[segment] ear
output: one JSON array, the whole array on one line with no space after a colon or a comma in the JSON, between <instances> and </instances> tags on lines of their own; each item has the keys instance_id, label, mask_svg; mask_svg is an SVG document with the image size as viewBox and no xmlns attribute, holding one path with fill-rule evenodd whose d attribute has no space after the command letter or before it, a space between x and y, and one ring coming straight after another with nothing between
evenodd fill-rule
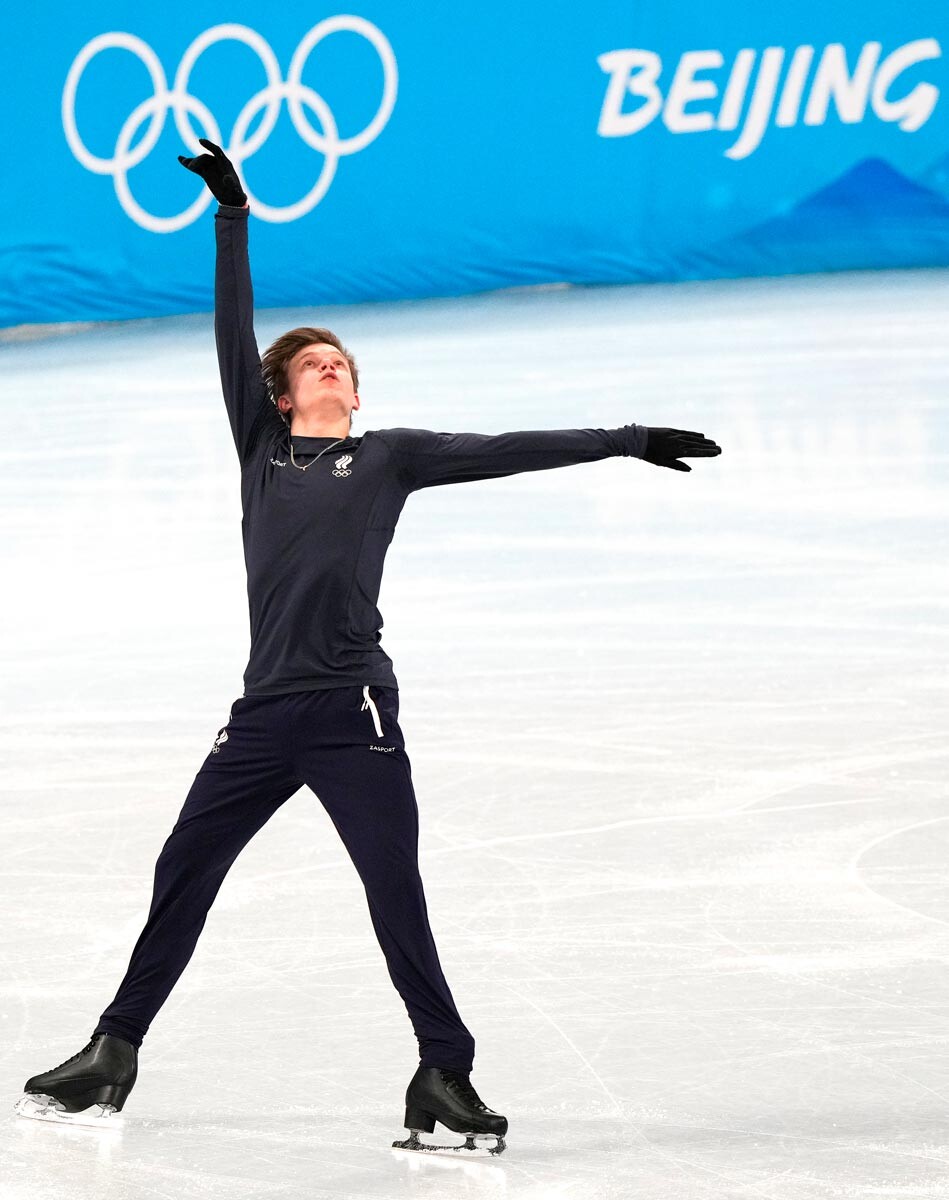
<instances>
[{"instance_id":1,"label":"ear","mask_svg":"<svg viewBox=\"0 0 949 1200\"><path fill-rule=\"evenodd\" d=\"M287 413L292 407L288 394L286 393L277 398L277 406L280 412Z\"/></svg>"},{"instance_id":2,"label":"ear","mask_svg":"<svg viewBox=\"0 0 949 1200\"><path fill-rule=\"evenodd\" d=\"M360 406L360 402L358 393L354 392L354 397L355 403L353 407L354 410L358 410Z\"/></svg>"}]
</instances>

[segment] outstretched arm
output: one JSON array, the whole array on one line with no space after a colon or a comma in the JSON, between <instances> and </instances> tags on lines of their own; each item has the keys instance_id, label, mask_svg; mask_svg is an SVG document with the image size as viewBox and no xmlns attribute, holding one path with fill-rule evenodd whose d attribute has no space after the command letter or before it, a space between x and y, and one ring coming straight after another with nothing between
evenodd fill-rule
<instances>
[{"instance_id":1,"label":"outstretched arm","mask_svg":"<svg viewBox=\"0 0 949 1200\"><path fill-rule=\"evenodd\" d=\"M439 433L423 429L395 428L377 432L392 449L410 492L432 486L508 476L516 473L544 470L616 456L631 456L687 472L692 469L676 460L676 456L714 456L721 452L718 446L699 433L631 424L614 429L599 428L525 431L488 435L473 433Z\"/></svg>"},{"instance_id":2,"label":"outstretched arm","mask_svg":"<svg viewBox=\"0 0 949 1200\"><path fill-rule=\"evenodd\" d=\"M234 168L221 149L206 139L200 143L212 152L189 160L179 155L179 162L201 177L221 204L215 217L216 246L215 299L215 334L222 389L234 440L241 463L245 462L263 429L281 421L270 399L261 373L259 353L253 327L253 295L248 253L248 202Z\"/></svg>"},{"instance_id":3,"label":"outstretched arm","mask_svg":"<svg viewBox=\"0 0 949 1200\"><path fill-rule=\"evenodd\" d=\"M425 429L397 428L379 431L399 462L405 484L412 491L432 486L503 477L518 473L550 469L620 455L641 457L646 444L646 427L631 425L615 429L572 429L521 431L496 434L433 432Z\"/></svg>"}]
</instances>

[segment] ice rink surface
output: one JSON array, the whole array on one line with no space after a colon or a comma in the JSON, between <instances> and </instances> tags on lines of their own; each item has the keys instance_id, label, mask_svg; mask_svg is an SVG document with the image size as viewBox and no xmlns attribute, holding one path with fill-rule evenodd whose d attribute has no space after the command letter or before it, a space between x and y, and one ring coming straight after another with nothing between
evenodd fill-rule
<instances>
[{"instance_id":1,"label":"ice rink surface","mask_svg":"<svg viewBox=\"0 0 949 1200\"><path fill-rule=\"evenodd\" d=\"M8 1116L0 1121L2 1200L267 1200L285 1197L540 1200L945 1197L949 1191L949 272L933 271L613 288L524 291L453 300L258 314L260 346L296 324L325 323L354 351L363 381L353 432L396 426L478 432L639 424L699 430L724 448L686 474L627 458L426 490L409 497L390 551L380 601L421 815L421 867L440 956L461 1014L478 1040L472 1083L511 1123L505 1155L477 1162L398 1156L405 1087L418 1062L416 1041L379 949L357 875L315 794L302 789L251 842L226 879L190 965L149 1032L121 1130L97 1131L24 1120L11 1112L25 1079L80 1051L119 983L148 909L154 861L241 685L248 635L237 459L220 394L210 314L2 337L0 510L5 587L0 639L2 691L2 1076Z\"/></svg>"}]
</instances>

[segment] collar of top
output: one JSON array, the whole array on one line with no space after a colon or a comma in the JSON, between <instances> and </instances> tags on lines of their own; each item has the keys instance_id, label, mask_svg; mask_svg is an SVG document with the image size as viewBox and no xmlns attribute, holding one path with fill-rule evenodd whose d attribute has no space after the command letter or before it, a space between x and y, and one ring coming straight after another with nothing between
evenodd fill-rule
<instances>
[{"instance_id":1,"label":"collar of top","mask_svg":"<svg viewBox=\"0 0 949 1200\"><path fill-rule=\"evenodd\" d=\"M354 439L349 435L342 439L338 439L328 436L288 435L288 442L292 444L295 449L306 451L313 449L322 449L337 443L341 446Z\"/></svg>"}]
</instances>

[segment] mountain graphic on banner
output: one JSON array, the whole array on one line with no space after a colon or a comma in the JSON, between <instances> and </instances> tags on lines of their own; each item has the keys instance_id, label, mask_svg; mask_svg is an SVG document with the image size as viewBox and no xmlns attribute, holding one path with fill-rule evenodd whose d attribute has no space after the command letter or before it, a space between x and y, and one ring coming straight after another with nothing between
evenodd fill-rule
<instances>
[{"instance_id":1,"label":"mountain graphic on banner","mask_svg":"<svg viewBox=\"0 0 949 1200\"><path fill-rule=\"evenodd\" d=\"M920 183L938 193L944 198L949 199L949 154L946 154L931 164L919 178Z\"/></svg>"},{"instance_id":2,"label":"mountain graphic on banner","mask_svg":"<svg viewBox=\"0 0 949 1200\"><path fill-rule=\"evenodd\" d=\"M784 274L794 272L949 265L949 202L934 189L905 176L880 158L863 159L837 179L796 204L788 212L758 224L711 247L708 258L730 273L738 266L743 272Z\"/></svg>"}]
</instances>

